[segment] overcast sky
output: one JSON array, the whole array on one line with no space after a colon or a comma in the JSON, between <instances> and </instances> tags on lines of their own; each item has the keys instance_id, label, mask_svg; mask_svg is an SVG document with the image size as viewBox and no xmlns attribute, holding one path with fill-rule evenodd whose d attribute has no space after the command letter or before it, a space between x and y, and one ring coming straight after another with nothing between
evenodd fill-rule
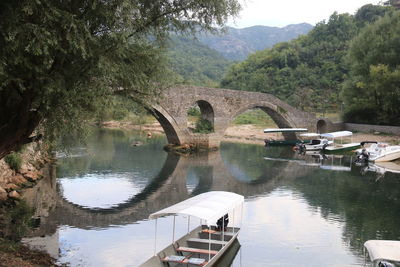
<instances>
[{"instance_id":1,"label":"overcast sky","mask_svg":"<svg viewBox=\"0 0 400 267\"><path fill-rule=\"evenodd\" d=\"M358 8L366 4L377 4L381 0L301 0L240 0L242 3L243 9L235 22L231 21L228 25L238 28L242 28L257 25L284 27L289 24L294 24L306 22L314 25L323 20L327 20L333 12L354 14Z\"/></svg>"}]
</instances>

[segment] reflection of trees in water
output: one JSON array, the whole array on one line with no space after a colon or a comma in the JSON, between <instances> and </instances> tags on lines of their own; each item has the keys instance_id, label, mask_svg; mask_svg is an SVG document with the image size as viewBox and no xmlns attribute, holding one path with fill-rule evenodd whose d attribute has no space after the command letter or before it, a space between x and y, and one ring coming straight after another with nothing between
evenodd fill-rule
<instances>
[{"instance_id":1,"label":"reflection of trees in water","mask_svg":"<svg viewBox=\"0 0 400 267\"><path fill-rule=\"evenodd\" d=\"M134 172L143 173L146 177L155 176L162 167L167 156L162 148L165 143L165 137L161 136L154 136L150 139L144 135L134 135L135 140L132 142L132 133L118 130L107 130L103 129L95 131L88 141L87 147L89 155L86 154L81 157L69 157L59 159L57 169L58 177L68 177L77 176L93 172L98 172L111 171L115 170L119 172ZM136 146L128 145L140 140L140 146Z\"/></svg>"},{"instance_id":2,"label":"reflection of trees in water","mask_svg":"<svg viewBox=\"0 0 400 267\"><path fill-rule=\"evenodd\" d=\"M361 177L358 168L353 168L352 172L328 172L319 170L312 173L306 177L300 177L292 182L292 186L301 193L311 207L320 210L322 217L329 220L345 222L343 230L343 239L355 253L361 255L364 241L371 239L400 239L400 229L398 226L400 219L400 179L394 175L388 175L383 181L375 182L375 177L371 175Z\"/></svg>"}]
</instances>

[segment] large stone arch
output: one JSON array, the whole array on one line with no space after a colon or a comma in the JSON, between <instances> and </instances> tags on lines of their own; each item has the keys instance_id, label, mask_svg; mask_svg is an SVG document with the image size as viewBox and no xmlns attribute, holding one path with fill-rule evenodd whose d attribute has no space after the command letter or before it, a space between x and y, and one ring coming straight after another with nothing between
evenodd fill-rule
<instances>
[{"instance_id":1,"label":"large stone arch","mask_svg":"<svg viewBox=\"0 0 400 267\"><path fill-rule=\"evenodd\" d=\"M169 115L167 111L163 108L160 106L156 105L151 109L149 109L149 111L156 119L159 122L163 129L166 135L169 144L181 144L183 143L182 136L179 135L179 128L176 122L173 117Z\"/></svg>"},{"instance_id":2,"label":"large stone arch","mask_svg":"<svg viewBox=\"0 0 400 267\"><path fill-rule=\"evenodd\" d=\"M257 108L260 109L270 116L275 123L278 127L279 128L293 128L297 127L295 123L289 118L286 116L285 109L267 102L263 102L265 103L252 103L244 106L233 113L229 121L229 124L239 115L243 113L248 110L255 109ZM296 139L296 134L294 133L283 133L284 138L288 140L291 140Z\"/></svg>"}]
</instances>

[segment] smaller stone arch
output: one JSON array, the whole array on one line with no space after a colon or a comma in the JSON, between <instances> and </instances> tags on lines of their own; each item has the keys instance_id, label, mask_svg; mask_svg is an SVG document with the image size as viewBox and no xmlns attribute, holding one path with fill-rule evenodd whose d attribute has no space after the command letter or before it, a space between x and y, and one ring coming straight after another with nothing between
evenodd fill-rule
<instances>
[{"instance_id":1,"label":"smaller stone arch","mask_svg":"<svg viewBox=\"0 0 400 267\"><path fill-rule=\"evenodd\" d=\"M204 100L199 100L195 102L198 104L198 105L200 109L202 118L208 120L212 125L214 128L214 110L211 104L208 102Z\"/></svg>"},{"instance_id":2,"label":"smaller stone arch","mask_svg":"<svg viewBox=\"0 0 400 267\"><path fill-rule=\"evenodd\" d=\"M209 122L211 127L211 132L214 132L215 116L214 112L214 108L212 106L208 101L204 100L197 100L194 104L193 106L197 105L199 107L200 111L200 118Z\"/></svg>"},{"instance_id":3,"label":"smaller stone arch","mask_svg":"<svg viewBox=\"0 0 400 267\"><path fill-rule=\"evenodd\" d=\"M328 125L326 121L327 120L321 119L317 121L317 133L326 133L328 128Z\"/></svg>"}]
</instances>

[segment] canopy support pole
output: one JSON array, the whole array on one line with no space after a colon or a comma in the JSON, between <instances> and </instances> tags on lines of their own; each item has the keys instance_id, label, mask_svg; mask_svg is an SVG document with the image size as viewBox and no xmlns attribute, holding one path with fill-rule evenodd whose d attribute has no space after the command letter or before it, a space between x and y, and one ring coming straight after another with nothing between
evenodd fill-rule
<instances>
[{"instance_id":1,"label":"canopy support pole","mask_svg":"<svg viewBox=\"0 0 400 267\"><path fill-rule=\"evenodd\" d=\"M222 232L221 241L225 240L224 239L225 227L225 214L223 217L222 224L223 222L222 227Z\"/></svg>"},{"instance_id":2,"label":"canopy support pole","mask_svg":"<svg viewBox=\"0 0 400 267\"><path fill-rule=\"evenodd\" d=\"M209 236L209 250L208 257L208 261L210 261L211 255L211 230L209 225L208 228L209 232L208 230Z\"/></svg>"},{"instance_id":3,"label":"canopy support pole","mask_svg":"<svg viewBox=\"0 0 400 267\"><path fill-rule=\"evenodd\" d=\"M189 233L190 225L190 214L188 217L188 228L187 233Z\"/></svg>"},{"instance_id":4,"label":"canopy support pole","mask_svg":"<svg viewBox=\"0 0 400 267\"><path fill-rule=\"evenodd\" d=\"M175 229L175 220L176 216L174 214L173 219L173 230L172 243L174 243Z\"/></svg>"},{"instance_id":5,"label":"canopy support pole","mask_svg":"<svg viewBox=\"0 0 400 267\"><path fill-rule=\"evenodd\" d=\"M156 252L157 252L156 248L156 244L157 232L157 219L156 217L155 224L155 231L154 246L154 256L156 256Z\"/></svg>"},{"instance_id":6,"label":"canopy support pole","mask_svg":"<svg viewBox=\"0 0 400 267\"><path fill-rule=\"evenodd\" d=\"M232 233L236 232L234 231L235 225L235 209L233 209L233 218Z\"/></svg>"}]
</instances>

